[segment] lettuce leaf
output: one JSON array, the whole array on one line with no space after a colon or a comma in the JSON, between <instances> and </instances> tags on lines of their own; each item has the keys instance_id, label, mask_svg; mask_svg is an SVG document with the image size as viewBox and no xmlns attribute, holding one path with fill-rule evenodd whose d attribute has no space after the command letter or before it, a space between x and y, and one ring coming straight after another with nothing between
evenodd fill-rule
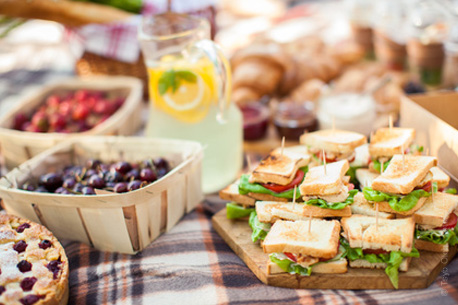
<instances>
[{"instance_id":1,"label":"lettuce leaf","mask_svg":"<svg viewBox=\"0 0 458 305\"><path fill-rule=\"evenodd\" d=\"M338 210L342 209L349 205L351 205L354 201L354 196L359 192L356 190L351 190L350 192L349 190L349 195L345 201L344 202L334 203L328 203L326 200L318 198L311 199L305 202L305 204L317 206L321 208L329 209Z\"/></svg>"},{"instance_id":2,"label":"lettuce leaf","mask_svg":"<svg viewBox=\"0 0 458 305\"><path fill-rule=\"evenodd\" d=\"M356 177L356 170L362 167L360 166L351 166L351 164L347 172L346 173L347 176L350 176L350 183L351 183L355 185L355 188L359 188L359 182Z\"/></svg>"},{"instance_id":3,"label":"lettuce leaf","mask_svg":"<svg viewBox=\"0 0 458 305\"><path fill-rule=\"evenodd\" d=\"M369 187L365 187L363 190L364 197L369 201L380 202L384 201L388 202L391 208L396 211L400 212L404 211L408 211L415 207L418 201L422 197L428 197L432 194L421 189L415 190L409 194L403 197L401 196L393 195L374 190Z\"/></svg>"},{"instance_id":4,"label":"lettuce leaf","mask_svg":"<svg viewBox=\"0 0 458 305\"><path fill-rule=\"evenodd\" d=\"M368 261L371 263L386 263L387 265L385 271L394 287L398 290L398 269L402 262L405 257L420 257L418 250L416 248L412 248L412 251L409 253L398 251L394 251L384 254L364 254L362 248L351 248L348 241L344 238L341 238L340 243L344 247L346 252L343 257L347 257L351 261L359 259L363 259Z\"/></svg>"},{"instance_id":5,"label":"lettuce leaf","mask_svg":"<svg viewBox=\"0 0 458 305\"><path fill-rule=\"evenodd\" d=\"M264 240L270 230L271 226L271 224L267 223L263 223L259 221L256 211L254 211L250 213L249 221L249 225L252 230L252 233L251 238L253 242L254 243L259 240Z\"/></svg>"},{"instance_id":6,"label":"lettuce leaf","mask_svg":"<svg viewBox=\"0 0 458 305\"><path fill-rule=\"evenodd\" d=\"M276 256L276 253L272 253L269 257L271 261L275 263L283 270L291 274L298 274L304 276L310 276L312 270L312 266L306 267L304 267L295 262L292 261L288 259L281 259Z\"/></svg>"},{"instance_id":7,"label":"lettuce leaf","mask_svg":"<svg viewBox=\"0 0 458 305\"><path fill-rule=\"evenodd\" d=\"M449 244L453 246L458 244L458 225L456 225L454 229L442 230L421 230L415 229L415 238L431 242L442 245Z\"/></svg>"},{"instance_id":8,"label":"lettuce leaf","mask_svg":"<svg viewBox=\"0 0 458 305\"><path fill-rule=\"evenodd\" d=\"M256 183L249 183L249 174L245 174L241 176L239 186L239 193L243 195L250 193L250 192L255 193L269 194L276 197L281 198L293 199L294 193L294 188L280 193L275 192L264 187L260 184ZM308 170L308 165L299 169L303 171L305 175ZM296 189L296 199L301 198L300 192Z\"/></svg>"},{"instance_id":9,"label":"lettuce leaf","mask_svg":"<svg viewBox=\"0 0 458 305\"><path fill-rule=\"evenodd\" d=\"M372 161L373 163L373 167L376 171L380 173L381 171L381 162L378 160L374 160ZM390 160L386 162L384 162L383 171L385 171L390 163Z\"/></svg>"},{"instance_id":10,"label":"lettuce leaf","mask_svg":"<svg viewBox=\"0 0 458 305\"><path fill-rule=\"evenodd\" d=\"M255 209L253 208L246 208L237 204L232 202L233 203L227 203L226 205L226 209L227 219L236 219L250 216L251 212L255 211Z\"/></svg>"},{"instance_id":11,"label":"lettuce leaf","mask_svg":"<svg viewBox=\"0 0 458 305\"><path fill-rule=\"evenodd\" d=\"M457 190L454 188L450 188L444 191L447 193L450 194L457 194Z\"/></svg>"}]
</instances>

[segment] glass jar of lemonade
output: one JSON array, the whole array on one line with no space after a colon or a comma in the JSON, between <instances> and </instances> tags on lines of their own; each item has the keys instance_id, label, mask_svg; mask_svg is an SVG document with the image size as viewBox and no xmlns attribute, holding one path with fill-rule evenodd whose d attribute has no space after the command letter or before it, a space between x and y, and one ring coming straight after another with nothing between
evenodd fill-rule
<instances>
[{"instance_id":1,"label":"glass jar of lemonade","mask_svg":"<svg viewBox=\"0 0 458 305\"><path fill-rule=\"evenodd\" d=\"M218 191L234 180L242 167L242 120L240 110L230 101L231 83L230 67L227 60L216 45L208 39L210 35L210 26L206 20L181 14L166 13L144 19L139 32L139 37L149 76L149 91L151 110L145 133L151 137L172 138L198 141L204 146L203 173L203 192L208 193Z\"/></svg>"}]
</instances>

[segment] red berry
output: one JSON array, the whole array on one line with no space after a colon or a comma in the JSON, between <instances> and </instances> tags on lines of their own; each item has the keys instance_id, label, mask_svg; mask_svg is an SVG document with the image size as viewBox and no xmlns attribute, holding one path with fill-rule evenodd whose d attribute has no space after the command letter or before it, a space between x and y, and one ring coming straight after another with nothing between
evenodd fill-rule
<instances>
[{"instance_id":1,"label":"red berry","mask_svg":"<svg viewBox=\"0 0 458 305\"><path fill-rule=\"evenodd\" d=\"M4 286L0 286L0 297L6 290L6 288Z\"/></svg>"},{"instance_id":2,"label":"red berry","mask_svg":"<svg viewBox=\"0 0 458 305\"><path fill-rule=\"evenodd\" d=\"M76 91L74 96L77 101L82 102L86 100L90 96L88 90L83 89L79 89L81 90Z\"/></svg>"},{"instance_id":3,"label":"red berry","mask_svg":"<svg viewBox=\"0 0 458 305\"><path fill-rule=\"evenodd\" d=\"M50 126L55 130L61 130L65 128L66 126L66 119L63 115L58 113L55 113L50 116Z\"/></svg>"},{"instance_id":4,"label":"red berry","mask_svg":"<svg viewBox=\"0 0 458 305\"><path fill-rule=\"evenodd\" d=\"M61 102L60 97L56 95L52 95L47 98L46 103L48 107L56 109L58 108Z\"/></svg>"},{"instance_id":5,"label":"red berry","mask_svg":"<svg viewBox=\"0 0 458 305\"><path fill-rule=\"evenodd\" d=\"M22 130L23 125L27 122L28 122L28 119L26 115L22 113L19 113L14 117L13 128L17 130Z\"/></svg>"},{"instance_id":6,"label":"red berry","mask_svg":"<svg viewBox=\"0 0 458 305\"><path fill-rule=\"evenodd\" d=\"M89 109L86 105L82 104L78 104L76 108L73 112L72 117L75 120L85 120L89 114Z\"/></svg>"},{"instance_id":7,"label":"red berry","mask_svg":"<svg viewBox=\"0 0 458 305\"><path fill-rule=\"evenodd\" d=\"M32 294L30 294L25 296L19 300L23 305L32 305L39 301L40 299L44 298L44 296L40 296Z\"/></svg>"},{"instance_id":8,"label":"red berry","mask_svg":"<svg viewBox=\"0 0 458 305\"><path fill-rule=\"evenodd\" d=\"M46 113L44 112L38 111L40 112L36 112L32 117L31 123L41 132L43 132L47 131L49 127L49 122Z\"/></svg>"},{"instance_id":9,"label":"red berry","mask_svg":"<svg viewBox=\"0 0 458 305\"><path fill-rule=\"evenodd\" d=\"M52 245L51 241L44 239L46 240L42 240L39 244L39 248L44 249L46 249L52 246Z\"/></svg>"},{"instance_id":10,"label":"red berry","mask_svg":"<svg viewBox=\"0 0 458 305\"><path fill-rule=\"evenodd\" d=\"M59 106L58 112L64 116L66 116L66 117L70 115L72 111L73 107L73 102L70 100L64 100Z\"/></svg>"}]
</instances>

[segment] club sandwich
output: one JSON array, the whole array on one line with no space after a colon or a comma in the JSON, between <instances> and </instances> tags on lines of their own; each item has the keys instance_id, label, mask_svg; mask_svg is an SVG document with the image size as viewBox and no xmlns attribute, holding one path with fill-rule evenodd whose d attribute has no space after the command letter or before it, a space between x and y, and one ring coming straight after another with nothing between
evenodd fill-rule
<instances>
[{"instance_id":1,"label":"club sandwich","mask_svg":"<svg viewBox=\"0 0 458 305\"><path fill-rule=\"evenodd\" d=\"M275 223L266 237L262 245L265 253L269 253L268 272L270 274L284 273L297 274L304 276L308 276L312 273L343 273L347 272L347 262L343 257L344 252L339 243L339 236L341 228L340 223L336 220L330 220L312 219L311 222L307 221L286 221L280 220Z\"/></svg>"},{"instance_id":2,"label":"club sandwich","mask_svg":"<svg viewBox=\"0 0 458 305\"><path fill-rule=\"evenodd\" d=\"M351 215L353 216L340 219L343 230L341 243L345 248L346 252L345 256L349 262L350 267L357 268L384 269L394 287L398 289L398 270L403 271L407 271L411 257L419 257L419 253L413 246L413 238L415 227L415 223L412 217L400 219L387 219L379 218L377 221L375 217L357 215Z\"/></svg>"},{"instance_id":3,"label":"club sandwich","mask_svg":"<svg viewBox=\"0 0 458 305\"><path fill-rule=\"evenodd\" d=\"M455 246L458 242L458 231L457 220L458 218L454 211L458 208L458 196L441 192L440 191L427 199L425 203L413 216L416 223L415 238L415 247L420 250L426 250L434 252L449 252L449 246Z\"/></svg>"},{"instance_id":4,"label":"club sandwich","mask_svg":"<svg viewBox=\"0 0 458 305\"><path fill-rule=\"evenodd\" d=\"M379 211L398 214L406 216L411 215L421 208L428 197L431 196L432 186L432 176L430 169L438 163L436 157L407 155L394 155L388 167L381 175L374 179L370 187L365 187L363 190L364 196L370 203L379 205Z\"/></svg>"}]
</instances>

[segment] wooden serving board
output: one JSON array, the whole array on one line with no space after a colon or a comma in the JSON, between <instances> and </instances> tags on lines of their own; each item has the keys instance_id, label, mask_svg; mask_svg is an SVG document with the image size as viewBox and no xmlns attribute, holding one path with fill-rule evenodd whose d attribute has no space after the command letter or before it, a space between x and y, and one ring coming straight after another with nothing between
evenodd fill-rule
<instances>
[{"instance_id":1,"label":"wooden serving board","mask_svg":"<svg viewBox=\"0 0 458 305\"><path fill-rule=\"evenodd\" d=\"M291 288L326 289L394 289L389 279L386 275L383 269L353 269L349 268L347 273L341 274L323 274L307 276L291 275L286 273L271 275L267 274L268 254L264 253L261 247L257 244L252 243L251 238L251 230L246 220L230 220L226 218L226 209L224 209L213 216L212 220L213 226L216 231L262 282L268 285ZM447 253L436 253L425 251L421 251L420 258L413 258L410 264L408 272L399 272L399 289L410 289L427 288L437 277L441 271L453 258L457 252L457 247L455 246Z\"/></svg>"}]
</instances>

